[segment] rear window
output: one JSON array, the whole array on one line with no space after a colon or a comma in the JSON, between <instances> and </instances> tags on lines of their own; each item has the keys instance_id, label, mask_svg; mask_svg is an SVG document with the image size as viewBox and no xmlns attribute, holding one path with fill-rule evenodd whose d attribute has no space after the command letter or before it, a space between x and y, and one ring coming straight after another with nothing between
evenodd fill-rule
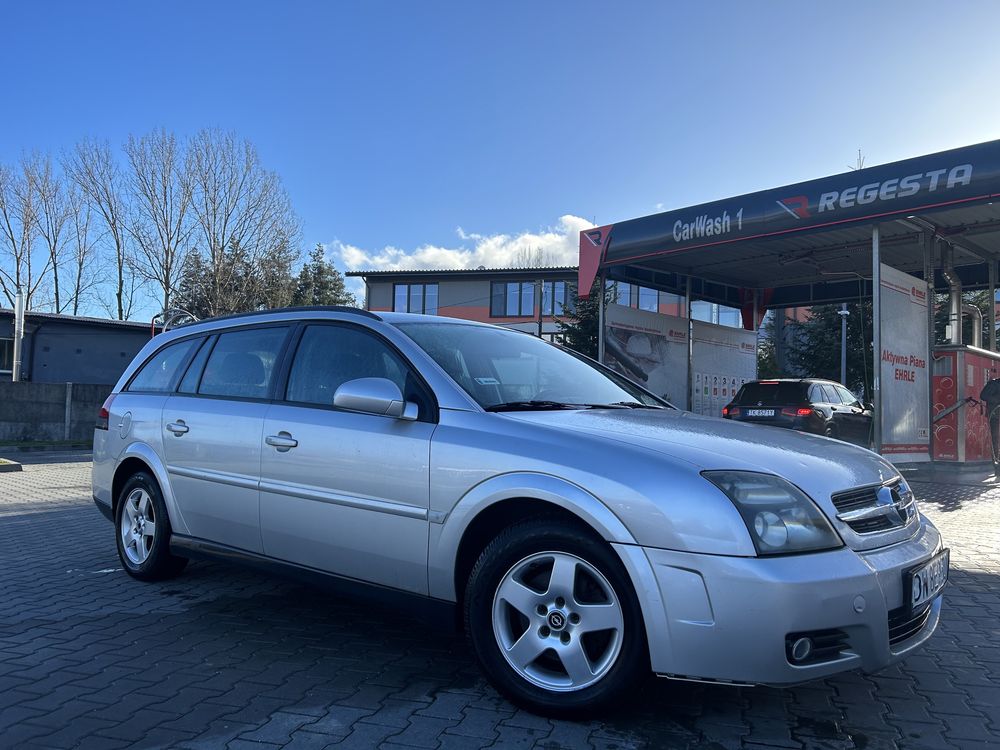
<instances>
[{"instance_id":1,"label":"rear window","mask_svg":"<svg viewBox=\"0 0 1000 750\"><path fill-rule=\"evenodd\" d=\"M806 392L804 384L787 382L775 383L756 382L745 384L738 393L735 403L743 405L794 405L804 401Z\"/></svg>"}]
</instances>

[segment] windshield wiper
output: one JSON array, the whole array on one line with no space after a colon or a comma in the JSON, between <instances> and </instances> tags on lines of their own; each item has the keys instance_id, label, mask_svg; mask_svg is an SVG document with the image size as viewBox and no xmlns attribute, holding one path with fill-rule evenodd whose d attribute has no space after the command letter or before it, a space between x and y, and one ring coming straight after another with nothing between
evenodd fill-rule
<instances>
[{"instance_id":1,"label":"windshield wiper","mask_svg":"<svg viewBox=\"0 0 1000 750\"><path fill-rule=\"evenodd\" d=\"M579 404L571 404L562 402L546 400L526 400L524 401L514 401L497 404L486 407L485 410L490 412L532 410L580 409L585 407Z\"/></svg>"},{"instance_id":2,"label":"windshield wiper","mask_svg":"<svg viewBox=\"0 0 1000 750\"><path fill-rule=\"evenodd\" d=\"M646 404L635 401L621 401L617 402L613 402L609 404L600 406L623 407L637 409L661 409L665 407Z\"/></svg>"}]
</instances>

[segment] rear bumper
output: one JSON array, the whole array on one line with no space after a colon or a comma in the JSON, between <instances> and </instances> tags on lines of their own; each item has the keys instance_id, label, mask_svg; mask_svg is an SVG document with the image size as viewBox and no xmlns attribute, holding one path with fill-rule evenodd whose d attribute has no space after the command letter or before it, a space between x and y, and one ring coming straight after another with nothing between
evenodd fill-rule
<instances>
[{"instance_id":1,"label":"rear bumper","mask_svg":"<svg viewBox=\"0 0 1000 750\"><path fill-rule=\"evenodd\" d=\"M911 623L903 613L903 572L923 562L942 548L940 534L925 518L917 534L908 541L862 554L848 549L770 559L702 555L647 548L645 552L653 571L666 619L666 637L649 643L653 671L670 676L743 683L781 685L794 684L855 668L873 672L905 657L929 639L940 621L941 595ZM787 635L832 630L842 631L844 647L823 661L793 666L785 652ZM893 626L894 642L890 644L890 619Z\"/></svg>"}]
</instances>

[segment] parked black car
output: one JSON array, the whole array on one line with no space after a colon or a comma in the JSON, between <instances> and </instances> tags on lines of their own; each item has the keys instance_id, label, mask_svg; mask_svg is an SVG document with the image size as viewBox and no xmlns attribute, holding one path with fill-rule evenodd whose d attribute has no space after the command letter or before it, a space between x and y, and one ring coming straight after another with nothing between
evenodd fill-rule
<instances>
[{"instance_id":1,"label":"parked black car","mask_svg":"<svg viewBox=\"0 0 1000 750\"><path fill-rule=\"evenodd\" d=\"M871 405L863 404L844 386L830 380L808 379L782 379L751 381L742 386L736 396L723 410L723 418L782 427L837 438L869 448L872 442L873 411Z\"/></svg>"}]
</instances>

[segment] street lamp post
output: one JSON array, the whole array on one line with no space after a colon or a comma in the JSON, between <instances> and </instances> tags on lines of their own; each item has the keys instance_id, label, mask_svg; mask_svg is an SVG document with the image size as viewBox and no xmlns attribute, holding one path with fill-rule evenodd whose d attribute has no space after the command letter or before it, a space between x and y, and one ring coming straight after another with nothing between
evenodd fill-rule
<instances>
[{"instance_id":1,"label":"street lamp post","mask_svg":"<svg viewBox=\"0 0 1000 750\"><path fill-rule=\"evenodd\" d=\"M841 318L841 341L840 364L840 382L846 386L847 384L847 320L849 313L847 307L847 303L842 303L841 309L838 312Z\"/></svg>"}]
</instances>

